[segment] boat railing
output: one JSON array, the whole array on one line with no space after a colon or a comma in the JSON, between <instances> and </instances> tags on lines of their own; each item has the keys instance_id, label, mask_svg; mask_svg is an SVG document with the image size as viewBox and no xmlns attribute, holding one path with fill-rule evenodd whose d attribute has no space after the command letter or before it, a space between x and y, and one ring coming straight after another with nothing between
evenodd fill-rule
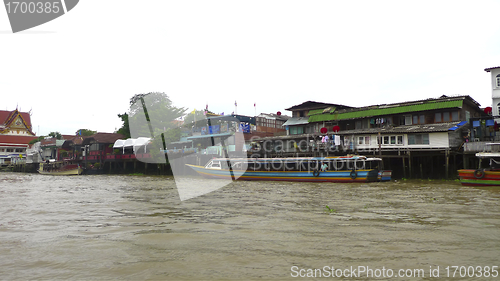
<instances>
[{"instance_id":1,"label":"boat railing","mask_svg":"<svg viewBox=\"0 0 500 281\"><path fill-rule=\"evenodd\" d=\"M233 169L240 170L253 170L276 171L310 171L321 170L326 163L326 170L333 170L337 171L342 170L354 170L377 169L382 160L379 158L354 157L350 158L316 158L312 157L310 158L249 158L245 159L234 158L230 159L222 158L216 158L211 160L205 167L211 169L227 169L227 162L229 161Z\"/></svg>"}]
</instances>

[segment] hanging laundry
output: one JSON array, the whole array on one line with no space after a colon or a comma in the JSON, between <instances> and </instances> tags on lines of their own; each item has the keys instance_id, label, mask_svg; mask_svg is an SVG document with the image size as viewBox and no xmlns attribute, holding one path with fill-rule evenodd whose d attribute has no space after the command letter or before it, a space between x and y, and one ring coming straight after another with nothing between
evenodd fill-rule
<instances>
[{"instance_id":1,"label":"hanging laundry","mask_svg":"<svg viewBox=\"0 0 500 281\"><path fill-rule=\"evenodd\" d=\"M337 145L341 145L341 140L339 135L334 135L334 144Z\"/></svg>"}]
</instances>

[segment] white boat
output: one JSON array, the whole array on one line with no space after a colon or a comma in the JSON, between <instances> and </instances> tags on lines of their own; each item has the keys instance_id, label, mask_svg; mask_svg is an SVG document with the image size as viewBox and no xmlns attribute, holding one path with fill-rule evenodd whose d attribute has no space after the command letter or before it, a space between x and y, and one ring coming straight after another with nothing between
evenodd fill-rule
<instances>
[{"instance_id":1,"label":"white boat","mask_svg":"<svg viewBox=\"0 0 500 281\"><path fill-rule=\"evenodd\" d=\"M242 180L296 181L325 182L369 182L383 180L390 180L390 171L383 170L383 174L379 175L379 169L381 165L382 159L378 158L369 158L362 156L346 156L344 157L308 157L286 158L249 158L245 159L231 158L216 158L209 161L205 166L201 166L186 164L199 174L207 177L216 178L224 178Z\"/></svg>"}]
</instances>

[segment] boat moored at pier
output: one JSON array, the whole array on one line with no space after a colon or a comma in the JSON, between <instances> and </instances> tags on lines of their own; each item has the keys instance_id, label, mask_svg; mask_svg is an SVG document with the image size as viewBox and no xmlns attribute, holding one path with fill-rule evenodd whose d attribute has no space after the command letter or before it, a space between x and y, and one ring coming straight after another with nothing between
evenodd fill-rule
<instances>
[{"instance_id":1,"label":"boat moored at pier","mask_svg":"<svg viewBox=\"0 0 500 281\"><path fill-rule=\"evenodd\" d=\"M46 175L78 175L82 174L83 170L83 168L78 164L69 163L61 162L50 162L46 163L40 163L38 172L41 174Z\"/></svg>"},{"instance_id":2,"label":"boat moored at pier","mask_svg":"<svg viewBox=\"0 0 500 281\"><path fill-rule=\"evenodd\" d=\"M385 170L384 173L380 174L382 162L381 158L368 158L364 156L347 156L343 157L307 157L285 158L215 158L211 160L204 166L185 164L204 177L240 180L294 181L321 182L367 182L380 181L382 174L384 180L390 180L390 171Z\"/></svg>"},{"instance_id":3,"label":"boat moored at pier","mask_svg":"<svg viewBox=\"0 0 500 281\"><path fill-rule=\"evenodd\" d=\"M477 156L480 160L478 169L464 169L458 170L458 172L461 184L465 186L496 186L500 187L500 152L481 152L476 154L476 158Z\"/></svg>"}]
</instances>

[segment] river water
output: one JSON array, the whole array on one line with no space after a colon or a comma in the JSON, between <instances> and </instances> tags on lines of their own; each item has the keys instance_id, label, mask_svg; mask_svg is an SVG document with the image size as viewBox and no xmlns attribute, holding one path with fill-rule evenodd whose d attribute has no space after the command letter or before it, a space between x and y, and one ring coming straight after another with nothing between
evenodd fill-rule
<instances>
[{"instance_id":1,"label":"river water","mask_svg":"<svg viewBox=\"0 0 500 281\"><path fill-rule=\"evenodd\" d=\"M403 280L429 280L432 269L440 280L499 280L489 267L500 266L500 191L466 187L452 181L410 181L358 184L265 182L236 182L214 192L185 201L180 201L173 179L168 177L128 176L105 175L61 177L16 173L0 173L0 280L207 280L298 279L292 277L316 273L316 277L328 277L325 267L344 270L344 280L392 279ZM452 266L464 266L461 270L472 267L476 274L451 277ZM348 276L350 268L372 270L371 276L358 271ZM393 271L393 278L382 278L382 270L387 274ZM419 278L407 273L424 270ZM478 276L479 271L489 271L490 277ZM402 270L406 277L395 277ZM206 180L198 180L202 186Z\"/></svg>"}]
</instances>

